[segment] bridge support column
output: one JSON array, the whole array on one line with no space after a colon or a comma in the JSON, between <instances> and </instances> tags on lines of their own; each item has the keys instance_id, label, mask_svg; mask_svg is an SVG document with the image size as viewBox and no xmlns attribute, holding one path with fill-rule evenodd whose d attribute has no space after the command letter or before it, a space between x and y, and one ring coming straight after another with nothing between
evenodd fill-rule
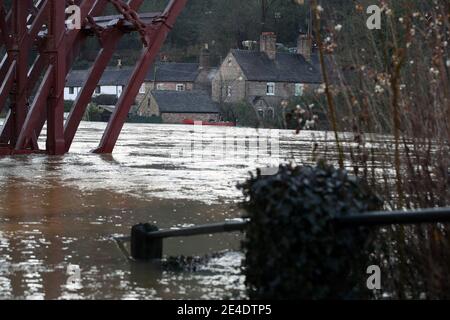
<instances>
[{"instance_id":1,"label":"bridge support column","mask_svg":"<svg viewBox=\"0 0 450 320\"><path fill-rule=\"evenodd\" d=\"M66 59L65 36L65 2L58 0L51 0L49 13L50 17L47 55L48 54L50 63L53 67L53 84L48 102L47 117L47 152L51 155L60 155L65 153L64 130L64 90L66 74Z\"/></svg>"}]
</instances>

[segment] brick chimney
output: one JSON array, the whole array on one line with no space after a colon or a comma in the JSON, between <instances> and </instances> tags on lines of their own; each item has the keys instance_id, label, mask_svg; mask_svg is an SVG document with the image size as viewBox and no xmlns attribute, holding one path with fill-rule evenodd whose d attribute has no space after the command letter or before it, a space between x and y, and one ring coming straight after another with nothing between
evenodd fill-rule
<instances>
[{"instance_id":1,"label":"brick chimney","mask_svg":"<svg viewBox=\"0 0 450 320\"><path fill-rule=\"evenodd\" d=\"M264 52L271 60L275 60L277 51L276 44L277 38L275 33L273 32L264 32L261 34L260 41L260 52Z\"/></svg>"},{"instance_id":2,"label":"brick chimney","mask_svg":"<svg viewBox=\"0 0 450 320\"><path fill-rule=\"evenodd\" d=\"M312 49L312 38L309 34L300 32L298 39L297 46L297 54L298 54L302 55L309 63L311 61Z\"/></svg>"},{"instance_id":3,"label":"brick chimney","mask_svg":"<svg viewBox=\"0 0 450 320\"><path fill-rule=\"evenodd\" d=\"M210 53L209 49L208 44L205 44L204 48L201 50L199 60L199 69L202 70L209 70L210 68Z\"/></svg>"}]
</instances>

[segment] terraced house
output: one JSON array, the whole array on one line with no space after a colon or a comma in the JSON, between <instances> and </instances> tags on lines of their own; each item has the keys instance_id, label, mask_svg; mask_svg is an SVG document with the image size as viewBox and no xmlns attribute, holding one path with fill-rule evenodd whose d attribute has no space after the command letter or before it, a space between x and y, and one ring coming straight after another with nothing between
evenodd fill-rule
<instances>
[{"instance_id":1,"label":"terraced house","mask_svg":"<svg viewBox=\"0 0 450 320\"><path fill-rule=\"evenodd\" d=\"M294 53L277 51L276 33L266 32L260 36L260 51L242 50L231 50L221 65L212 82L212 94L213 100L219 103L236 103L242 101L246 101L256 108L260 116L269 116L274 114L275 107L280 105L283 100L302 95L307 91L318 87L322 81L320 69L312 52L312 43L311 38L304 34L300 34L297 47Z\"/></svg>"},{"instance_id":2,"label":"terraced house","mask_svg":"<svg viewBox=\"0 0 450 320\"><path fill-rule=\"evenodd\" d=\"M160 61L151 66L136 98L135 104L132 108L134 114L143 117L160 117L164 123L181 123L185 120L204 121L219 121L219 107L211 100L211 82L217 68L210 68L209 57L209 51L206 47L202 49L198 63L181 63ZM110 101L119 98L126 85L132 73L132 68L122 67L120 62L117 67L109 68L105 71L93 96L106 95L114 99L106 99ZM66 82L65 95L66 100L75 100L88 77L88 70L74 70L69 75ZM110 114L114 111L115 105L108 103L108 105L98 105Z\"/></svg>"}]
</instances>

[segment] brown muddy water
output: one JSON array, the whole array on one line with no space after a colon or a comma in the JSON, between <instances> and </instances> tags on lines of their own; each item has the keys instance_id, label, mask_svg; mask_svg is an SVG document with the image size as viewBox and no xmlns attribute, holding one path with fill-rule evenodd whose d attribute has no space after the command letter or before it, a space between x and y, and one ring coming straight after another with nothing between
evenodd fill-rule
<instances>
[{"instance_id":1,"label":"brown muddy water","mask_svg":"<svg viewBox=\"0 0 450 320\"><path fill-rule=\"evenodd\" d=\"M165 240L164 256L200 256L219 252L223 253L201 263L195 270L175 271L155 266L130 263L117 247L113 237L128 235L133 224L150 221L162 228L178 227L222 221L239 217L243 214L236 204L242 197L235 185L248 177L248 172L257 168L295 159L304 163L311 161L312 141L327 141L326 133L308 132L297 135L290 131L274 131L211 127L205 128L200 133L191 126L149 125L126 124L113 156L102 156L89 153L100 140L105 124L84 122L81 126L71 153L61 157L51 157L40 155L8 157L0 158L0 299L210 299L245 298L244 278L241 273L240 233ZM271 135L279 141L280 158L255 147L254 141ZM69 284L68 268L79 266L80 278L76 285ZM190 152L188 147L194 147L200 136L207 148L201 152ZM242 147L236 152L220 144L229 138Z\"/></svg>"}]
</instances>

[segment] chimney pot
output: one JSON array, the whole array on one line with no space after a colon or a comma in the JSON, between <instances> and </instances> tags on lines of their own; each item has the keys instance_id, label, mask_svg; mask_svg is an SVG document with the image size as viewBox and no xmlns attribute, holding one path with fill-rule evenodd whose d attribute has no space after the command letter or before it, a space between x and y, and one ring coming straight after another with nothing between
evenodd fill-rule
<instances>
[{"instance_id":1,"label":"chimney pot","mask_svg":"<svg viewBox=\"0 0 450 320\"><path fill-rule=\"evenodd\" d=\"M274 60L276 59L276 54L277 50L276 45L277 38L275 33L273 32L264 32L261 34L260 41L260 51L266 53L269 59Z\"/></svg>"},{"instance_id":2,"label":"chimney pot","mask_svg":"<svg viewBox=\"0 0 450 320\"><path fill-rule=\"evenodd\" d=\"M210 68L210 53L208 44L205 44L204 48L201 50L199 60L199 68L202 70L209 70Z\"/></svg>"},{"instance_id":3,"label":"chimney pot","mask_svg":"<svg viewBox=\"0 0 450 320\"><path fill-rule=\"evenodd\" d=\"M310 35L305 33L300 33L298 38L297 49L297 54L298 54L302 55L309 63L311 61L312 49L312 39Z\"/></svg>"}]
</instances>

